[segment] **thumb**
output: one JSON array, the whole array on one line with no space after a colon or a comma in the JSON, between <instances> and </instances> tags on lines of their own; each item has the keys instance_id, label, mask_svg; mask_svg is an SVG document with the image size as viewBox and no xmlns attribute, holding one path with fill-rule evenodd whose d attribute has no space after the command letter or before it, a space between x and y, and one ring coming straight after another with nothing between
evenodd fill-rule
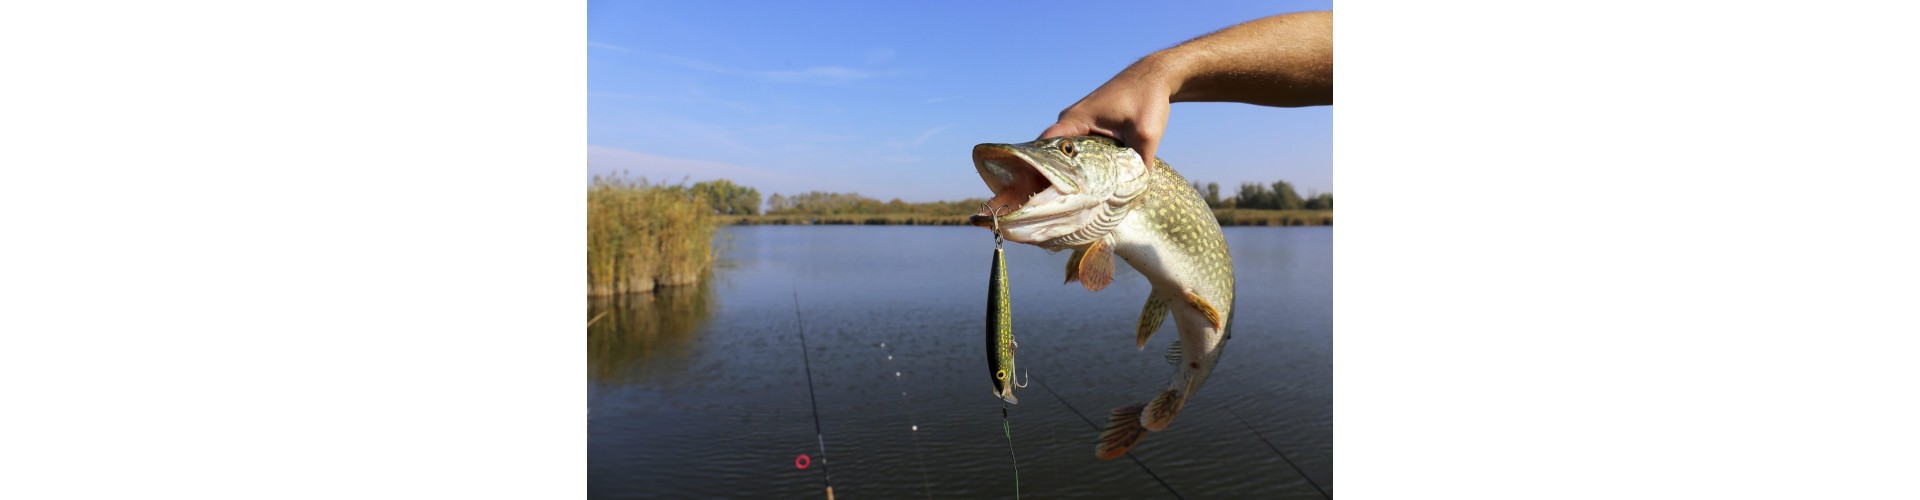
<instances>
[{"instance_id":1,"label":"thumb","mask_svg":"<svg viewBox=\"0 0 1920 500\"><path fill-rule=\"evenodd\" d=\"M1053 137L1068 136L1089 135L1088 127L1083 124L1064 122L1058 122L1044 130L1037 139L1044 139Z\"/></svg>"}]
</instances>

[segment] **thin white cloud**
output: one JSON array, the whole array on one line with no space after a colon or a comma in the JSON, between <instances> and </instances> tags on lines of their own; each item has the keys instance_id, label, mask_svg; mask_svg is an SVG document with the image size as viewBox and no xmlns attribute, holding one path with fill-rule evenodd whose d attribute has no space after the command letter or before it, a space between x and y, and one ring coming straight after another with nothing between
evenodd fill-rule
<instances>
[{"instance_id":1,"label":"thin white cloud","mask_svg":"<svg viewBox=\"0 0 1920 500\"><path fill-rule=\"evenodd\" d=\"M793 173L766 168L748 167L724 162L668 157L635 151L588 144L588 177L622 172L631 177L644 177L648 182L674 184L683 182L694 183L722 178L757 189L766 197L776 193L799 193L811 191L844 192L856 192L860 186L848 182L846 176L821 175L821 168L790 166L784 168L802 170Z\"/></svg>"},{"instance_id":2,"label":"thin white cloud","mask_svg":"<svg viewBox=\"0 0 1920 500\"><path fill-rule=\"evenodd\" d=\"M919 146L934 136L955 125L948 124L929 129L918 136L909 143L909 147Z\"/></svg>"},{"instance_id":3,"label":"thin white cloud","mask_svg":"<svg viewBox=\"0 0 1920 500\"><path fill-rule=\"evenodd\" d=\"M594 175L607 175L619 172L635 177L643 177L650 182L679 183L683 180L694 182L723 178L745 185L757 187L765 192L769 188L776 188L796 181L798 177L774 171L719 162L661 156L645 153L589 144L587 148L589 180Z\"/></svg>"},{"instance_id":4,"label":"thin white cloud","mask_svg":"<svg viewBox=\"0 0 1920 500\"><path fill-rule=\"evenodd\" d=\"M819 66L797 71L765 71L757 73L760 77L774 81L793 82L825 83L832 84L845 83L865 79L874 76L872 72L838 66Z\"/></svg>"},{"instance_id":5,"label":"thin white cloud","mask_svg":"<svg viewBox=\"0 0 1920 500\"><path fill-rule=\"evenodd\" d=\"M657 56L670 63L693 69L718 73L735 73L735 71L720 65L701 60L672 55L656 54Z\"/></svg>"},{"instance_id":6,"label":"thin white cloud","mask_svg":"<svg viewBox=\"0 0 1920 500\"><path fill-rule=\"evenodd\" d=\"M631 52L627 48L612 44L589 41L587 45L591 48L598 48L618 51L619 52Z\"/></svg>"},{"instance_id":7,"label":"thin white cloud","mask_svg":"<svg viewBox=\"0 0 1920 500\"><path fill-rule=\"evenodd\" d=\"M801 70L760 70L736 68L697 59L667 54L649 54L665 62L691 69L729 75L744 76L767 81L825 84L834 85L872 78L881 75L876 72L834 65L809 67Z\"/></svg>"},{"instance_id":8,"label":"thin white cloud","mask_svg":"<svg viewBox=\"0 0 1920 500\"><path fill-rule=\"evenodd\" d=\"M753 112L757 108L744 102L712 98L706 97L704 93L690 92L689 95L680 96L647 95L613 92L590 92L588 94L589 99L603 98L650 102L668 102L717 105L741 112Z\"/></svg>"},{"instance_id":9,"label":"thin white cloud","mask_svg":"<svg viewBox=\"0 0 1920 500\"><path fill-rule=\"evenodd\" d=\"M931 104L948 101L959 99L965 97L961 95L955 95L953 96L939 97L926 100L923 104Z\"/></svg>"}]
</instances>

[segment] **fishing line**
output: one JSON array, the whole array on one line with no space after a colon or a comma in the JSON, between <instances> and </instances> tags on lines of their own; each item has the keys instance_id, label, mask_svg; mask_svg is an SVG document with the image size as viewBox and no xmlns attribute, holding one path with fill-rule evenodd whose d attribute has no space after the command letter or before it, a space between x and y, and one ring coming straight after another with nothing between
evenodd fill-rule
<instances>
[{"instance_id":1,"label":"fishing line","mask_svg":"<svg viewBox=\"0 0 1920 500\"><path fill-rule=\"evenodd\" d=\"M923 489L927 498L931 499L932 497L917 436L917 421L911 405L911 400L905 388L900 371L894 371L896 386L900 390L910 426L916 460L922 479ZM893 356L886 342L881 342L880 347L886 355L886 367L893 368Z\"/></svg>"},{"instance_id":2,"label":"fishing line","mask_svg":"<svg viewBox=\"0 0 1920 500\"><path fill-rule=\"evenodd\" d=\"M1251 431L1265 444L1323 496L1329 500L1331 499L1331 495L1323 489L1298 466L1284 455L1274 444L1269 441L1256 429L1240 416L1229 406L1225 409Z\"/></svg>"},{"instance_id":3,"label":"fishing line","mask_svg":"<svg viewBox=\"0 0 1920 500\"><path fill-rule=\"evenodd\" d=\"M1186 498L1182 495L1135 456L1128 451L1125 455L1166 489L1177 498L1184 499ZM1041 380L1037 382L1040 386L1055 397L1065 407L1072 413L1087 423L1096 431L1101 431L1100 427L1081 413L1056 392Z\"/></svg>"},{"instance_id":4,"label":"fishing line","mask_svg":"<svg viewBox=\"0 0 1920 500\"><path fill-rule=\"evenodd\" d=\"M810 404L816 429L816 435L820 451L820 457L819 461L824 475L826 496L830 500L834 498L831 483L831 475L827 460L827 455L824 445L824 439L818 415L817 403L811 378L810 359L804 334L804 325L798 300L796 287L793 291L793 298L796 308L796 318L803 354L803 362L806 372L806 379L808 384Z\"/></svg>"},{"instance_id":5,"label":"fishing line","mask_svg":"<svg viewBox=\"0 0 1920 500\"><path fill-rule=\"evenodd\" d=\"M1008 409L1004 404L1002 408L1003 422L1003 431L1007 438L1009 445L1009 452L1013 462L1016 491L1016 500L1020 497L1020 484L1018 471L1017 456L1014 452L1014 448L1010 431L1010 420L1008 417Z\"/></svg>"}]
</instances>

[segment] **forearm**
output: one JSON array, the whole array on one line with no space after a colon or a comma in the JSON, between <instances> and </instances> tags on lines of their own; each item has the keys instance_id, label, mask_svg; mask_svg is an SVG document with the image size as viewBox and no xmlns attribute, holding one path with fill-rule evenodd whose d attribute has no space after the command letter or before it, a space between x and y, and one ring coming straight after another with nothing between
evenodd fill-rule
<instances>
[{"instance_id":1,"label":"forearm","mask_svg":"<svg viewBox=\"0 0 1920 500\"><path fill-rule=\"evenodd\" d=\"M1153 82L1167 90L1171 102L1241 102L1267 106L1294 107L1332 104L1332 14L1328 12L1305 12L1268 17L1234 26L1147 56L1126 70L1142 80Z\"/></svg>"}]
</instances>

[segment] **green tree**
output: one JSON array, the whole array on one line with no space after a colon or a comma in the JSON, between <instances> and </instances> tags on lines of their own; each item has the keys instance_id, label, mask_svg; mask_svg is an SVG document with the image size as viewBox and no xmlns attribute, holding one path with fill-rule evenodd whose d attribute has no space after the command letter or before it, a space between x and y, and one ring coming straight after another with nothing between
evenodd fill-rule
<instances>
[{"instance_id":1,"label":"green tree","mask_svg":"<svg viewBox=\"0 0 1920 500\"><path fill-rule=\"evenodd\" d=\"M1257 183L1242 183L1236 198L1238 208L1261 209L1270 209L1278 206L1273 203L1273 193L1264 185Z\"/></svg>"},{"instance_id":2,"label":"green tree","mask_svg":"<svg viewBox=\"0 0 1920 500\"><path fill-rule=\"evenodd\" d=\"M1332 197L1330 193L1322 193L1307 200L1304 207L1309 210L1332 210Z\"/></svg>"},{"instance_id":3,"label":"green tree","mask_svg":"<svg viewBox=\"0 0 1920 500\"><path fill-rule=\"evenodd\" d=\"M717 179L713 181L697 183L691 188L692 194L699 200L704 202L717 213L733 215L748 215L760 213L761 195L756 189L738 185L726 179Z\"/></svg>"},{"instance_id":4,"label":"green tree","mask_svg":"<svg viewBox=\"0 0 1920 500\"><path fill-rule=\"evenodd\" d=\"M1304 206L1304 200L1294 189L1290 184L1284 181L1275 181L1271 190L1274 195L1273 208L1284 210L1301 210Z\"/></svg>"},{"instance_id":5,"label":"green tree","mask_svg":"<svg viewBox=\"0 0 1920 500\"><path fill-rule=\"evenodd\" d=\"M1210 181L1206 186L1205 195L1204 199L1207 205L1211 208L1217 208L1221 206L1221 201L1219 197L1219 184Z\"/></svg>"}]
</instances>

